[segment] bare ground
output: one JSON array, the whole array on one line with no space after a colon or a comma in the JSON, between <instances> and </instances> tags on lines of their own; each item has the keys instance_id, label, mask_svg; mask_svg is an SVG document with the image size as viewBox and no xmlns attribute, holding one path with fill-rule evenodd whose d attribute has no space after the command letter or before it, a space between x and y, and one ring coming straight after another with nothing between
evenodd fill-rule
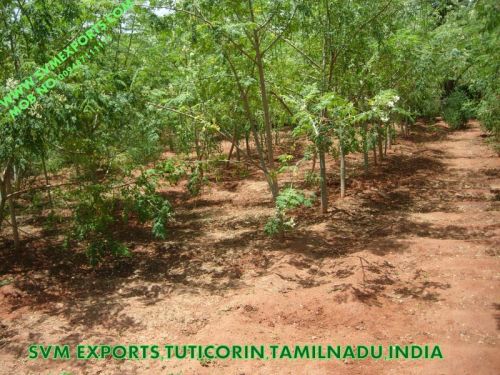
<instances>
[{"instance_id":1,"label":"bare ground","mask_svg":"<svg viewBox=\"0 0 500 375\"><path fill-rule=\"evenodd\" d=\"M500 159L485 143L477 123L464 131L449 133L440 123L431 130L419 131L390 150L387 160L367 177L362 174L357 155L350 158L349 196L344 201L334 200L338 184L331 177L333 207L325 218L313 210L296 211L298 228L283 240L271 240L262 234L263 222L273 212L266 186L258 176L214 185L199 198L190 201L179 191L164 192L180 207L169 242L152 241L146 228L128 228L123 237L134 249L135 257L90 270L81 254L67 253L43 239L28 242L23 257L14 256L8 246L0 251L0 276L13 282L0 288L0 374L58 374L64 371L80 374L496 374L500 372L499 338L500 326L500 217L498 190L500 183ZM31 343L186 344L296 344L440 344L446 359L434 361L217 361L209 363L194 361L126 361L80 362L28 361L26 349Z\"/></svg>"}]
</instances>

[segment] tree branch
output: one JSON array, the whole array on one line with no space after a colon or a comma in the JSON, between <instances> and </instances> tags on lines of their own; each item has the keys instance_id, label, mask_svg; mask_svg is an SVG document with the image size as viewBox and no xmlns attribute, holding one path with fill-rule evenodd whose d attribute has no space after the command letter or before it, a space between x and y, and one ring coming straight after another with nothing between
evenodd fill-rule
<instances>
[{"instance_id":1,"label":"tree branch","mask_svg":"<svg viewBox=\"0 0 500 375\"><path fill-rule=\"evenodd\" d=\"M80 182L71 182L69 183L65 183L54 185L48 184L50 185L44 185L30 188L14 192L6 196L7 199L14 198L26 193L39 190L43 190L60 187L64 186L68 186L80 184Z\"/></svg>"},{"instance_id":2,"label":"tree branch","mask_svg":"<svg viewBox=\"0 0 500 375\"><path fill-rule=\"evenodd\" d=\"M282 38L283 42L284 41L290 46L298 52L315 67L321 72L322 70L323 72L323 68L318 64L309 56L302 50L296 46L289 40L283 37Z\"/></svg>"},{"instance_id":3,"label":"tree branch","mask_svg":"<svg viewBox=\"0 0 500 375\"><path fill-rule=\"evenodd\" d=\"M296 10L296 8L295 7L292 15L283 29L270 44L268 47L263 50L262 55L262 56L266 55L264 54L269 50L281 39L284 34L288 29L292 21L295 16Z\"/></svg>"},{"instance_id":4,"label":"tree branch","mask_svg":"<svg viewBox=\"0 0 500 375\"><path fill-rule=\"evenodd\" d=\"M216 26L209 20L205 18L201 12L197 13L182 9L175 8L171 8L165 7L168 9L179 12L188 14L201 20L215 30ZM240 52L246 57L254 63L255 63L255 59L247 52L244 50L242 46L238 43L230 36L226 33L223 34L227 38L229 42L235 46L238 50Z\"/></svg>"}]
</instances>

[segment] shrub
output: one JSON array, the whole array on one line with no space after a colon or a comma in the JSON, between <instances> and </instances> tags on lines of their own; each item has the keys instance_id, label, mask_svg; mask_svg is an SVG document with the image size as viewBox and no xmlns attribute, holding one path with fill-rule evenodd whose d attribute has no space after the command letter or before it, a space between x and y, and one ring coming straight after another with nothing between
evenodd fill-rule
<instances>
[{"instance_id":1,"label":"shrub","mask_svg":"<svg viewBox=\"0 0 500 375\"><path fill-rule=\"evenodd\" d=\"M444 99L442 109L442 113L445 121L449 124L452 129L457 129L461 128L465 125L469 118L473 117L474 113L474 108L473 104L469 99L464 91L460 90L454 90L449 96Z\"/></svg>"},{"instance_id":2,"label":"shrub","mask_svg":"<svg viewBox=\"0 0 500 375\"><path fill-rule=\"evenodd\" d=\"M79 202L76 207L73 218L73 230L72 234L74 239L87 243L86 254L91 265L96 265L104 259L107 255L116 256L129 256L128 249L123 245L112 239L112 226L118 220L113 211L116 205L116 200L105 196L105 187L101 185L93 185L76 192Z\"/></svg>"},{"instance_id":3,"label":"shrub","mask_svg":"<svg viewBox=\"0 0 500 375\"><path fill-rule=\"evenodd\" d=\"M74 197L78 203L75 208L73 219L73 229L71 234L73 238L86 244L86 254L91 264L95 265L102 261L106 256L120 257L131 255L126 246L114 239L114 228L127 222L131 214L135 215L140 223L152 222L152 235L158 239L165 239L167 234L166 226L173 215L173 208L169 202L156 192L156 186L155 182L156 170L148 170L137 178L135 182L124 185L118 192L111 186L103 184L84 185L74 193Z\"/></svg>"},{"instance_id":4,"label":"shrub","mask_svg":"<svg viewBox=\"0 0 500 375\"><path fill-rule=\"evenodd\" d=\"M491 94L484 97L479 104L477 111L477 116L483 126L488 130L494 133L497 137L500 136L500 97L495 94Z\"/></svg>"},{"instance_id":5,"label":"shrub","mask_svg":"<svg viewBox=\"0 0 500 375\"><path fill-rule=\"evenodd\" d=\"M199 195L203 186L206 181L203 174L203 167L198 163L193 169L192 167L192 172L190 176L189 177L187 187L189 192L193 197Z\"/></svg>"},{"instance_id":6,"label":"shrub","mask_svg":"<svg viewBox=\"0 0 500 375\"><path fill-rule=\"evenodd\" d=\"M309 207L312 205L312 199L306 197L302 192L290 187L283 190L278 197L276 201L276 212L274 216L268 220L264 229L265 233L270 236L274 236L279 234L283 235L287 231L292 230L295 226L295 222L293 218L287 218L286 215L289 210L302 206Z\"/></svg>"},{"instance_id":7,"label":"shrub","mask_svg":"<svg viewBox=\"0 0 500 375\"><path fill-rule=\"evenodd\" d=\"M311 187L315 187L319 186L320 182L320 176L319 174L312 171L308 171L305 173L304 180L304 181L306 185Z\"/></svg>"}]
</instances>

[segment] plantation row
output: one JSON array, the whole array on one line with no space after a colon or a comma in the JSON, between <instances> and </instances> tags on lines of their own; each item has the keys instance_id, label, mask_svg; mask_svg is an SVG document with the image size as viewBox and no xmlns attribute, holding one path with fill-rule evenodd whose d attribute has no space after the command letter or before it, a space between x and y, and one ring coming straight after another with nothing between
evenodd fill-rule
<instances>
[{"instance_id":1,"label":"plantation row","mask_svg":"<svg viewBox=\"0 0 500 375\"><path fill-rule=\"evenodd\" d=\"M308 146L303 158L319 164L319 174L314 171L305 177L319 189L322 213L328 211L327 154L339 161L341 198L346 190L346 155L356 152L362 153L366 170L383 159L401 125L401 134L406 134L417 117L442 117L455 129L475 117L496 137L500 135L498 90L500 57L498 48L499 6L497 1L423 0L352 1L338 0L262 0L236 1L187 0L177 1L159 0L131 7L118 23L107 30L107 46L90 60L78 65L46 95L13 119L3 107L0 120L0 229L17 250L28 235L20 227L29 215L41 221L46 229L65 229L65 248L84 245L91 264L96 264L109 255L127 255L130 251L115 237L116 230L131 220L150 225L155 238L166 239L175 208L158 191L167 182L173 185L185 179L190 195L199 195L209 172L233 162L234 153L238 162L262 171L277 211L264 228L269 235L279 234L294 226L286 211L312 202L309 196L283 182L283 174L289 169L293 151L278 155L276 143L284 127L290 128L293 137L307 140ZM71 0L49 7L45 0L31 0L4 5L0 25L0 97L4 97L21 82L84 31L86 26L97 23L117 5L110 0L96 3ZM231 142L230 155L221 152L221 141ZM55 79L67 67L63 65L46 76ZM63 225L66 217L71 217L70 225Z\"/></svg>"}]
</instances>

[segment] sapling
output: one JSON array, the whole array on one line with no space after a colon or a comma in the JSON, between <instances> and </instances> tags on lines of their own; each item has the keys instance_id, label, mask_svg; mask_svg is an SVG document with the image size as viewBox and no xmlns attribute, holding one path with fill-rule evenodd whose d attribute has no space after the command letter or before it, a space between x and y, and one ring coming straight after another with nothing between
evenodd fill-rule
<instances>
[{"instance_id":1,"label":"sapling","mask_svg":"<svg viewBox=\"0 0 500 375\"><path fill-rule=\"evenodd\" d=\"M289 187L282 190L278 196L276 201L275 214L272 218L269 219L265 226L264 230L267 235L272 236L279 235L284 236L285 232L293 229L297 225L292 217L287 217L287 211L303 206L306 207L311 207L313 199L312 197L306 197L304 193L291 187Z\"/></svg>"}]
</instances>

